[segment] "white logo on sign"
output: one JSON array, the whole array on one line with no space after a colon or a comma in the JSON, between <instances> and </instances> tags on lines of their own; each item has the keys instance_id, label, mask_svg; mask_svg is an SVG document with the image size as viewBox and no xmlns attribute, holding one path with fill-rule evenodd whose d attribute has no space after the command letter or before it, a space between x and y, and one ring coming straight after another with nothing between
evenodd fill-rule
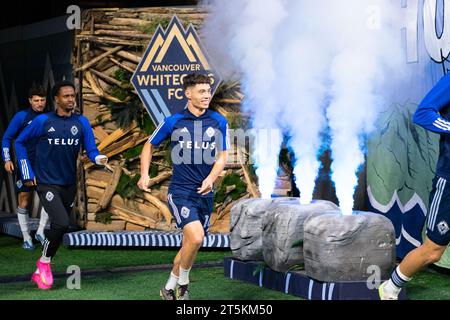
<instances>
[{"instance_id":1,"label":"white logo on sign","mask_svg":"<svg viewBox=\"0 0 450 320\"><path fill-rule=\"evenodd\" d=\"M190 213L190 209L189 209L186 207L182 207L181 211L181 215L185 218L187 218L188 217Z\"/></svg>"},{"instance_id":2,"label":"white logo on sign","mask_svg":"<svg viewBox=\"0 0 450 320\"><path fill-rule=\"evenodd\" d=\"M206 130L206 134L209 135L207 136L211 138L213 135L214 137L215 131L212 127L210 127Z\"/></svg>"},{"instance_id":3,"label":"white logo on sign","mask_svg":"<svg viewBox=\"0 0 450 320\"><path fill-rule=\"evenodd\" d=\"M56 130L55 131L54 127L52 127L47 131L50 132L55 132Z\"/></svg>"},{"instance_id":4,"label":"white logo on sign","mask_svg":"<svg viewBox=\"0 0 450 320\"><path fill-rule=\"evenodd\" d=\"M450 229L448 225L445 221L443 221L438 224L438 229L441 234L441 235L445 235Z\"/></svg>"},{"instance_id":5,"label":"white logo on sign","mask_svg":"<svg viewBox=\"0 0 450 320\"><path fill-rule=\"evenodd\" d=\"M75 136L78 132L78 128L76 126L72 126L71 131L71 133Z\"/></svg>"},{"instance_id":6,"label":"white logo on sign","mask_svg":"<svg viewBox=\"0 0 450 320\"><path fill-rule=\"evenodd\" d=\"M54 196L55 195L51 192L49 190L46 194L46 197L47 201L51 202L53 200Z\"/></svg>"}]
</instances>

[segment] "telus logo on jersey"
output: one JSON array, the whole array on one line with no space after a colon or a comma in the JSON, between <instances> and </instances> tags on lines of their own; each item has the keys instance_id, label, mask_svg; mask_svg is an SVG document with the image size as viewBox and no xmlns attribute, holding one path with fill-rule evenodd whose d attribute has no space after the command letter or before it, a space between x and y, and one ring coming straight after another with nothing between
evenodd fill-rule
<instances>
[{"instance_id":1,"label":"telus logo on jersey","mask_svg":"<svg viewBox=\"0 0 450 320\"><path fill-rule=\"evenodd\" d=\"M211 165L215 163L217 149L221 150L221 144L224 138L220 130L212 127L202 121L195 121L194 123L193 130L189 131L185 126L173 131L171 138L172 142L176 142L173 148L171 154L173 164L206 164Z\"/></svg>"},{"instance_id":2,"label":"telus logo on jersey","mask_svg":"<svg viewBox=\"0 0 450 320\"><path fill-rule=\"evenodd\" d=\"M79 143L79 139L67 138L69 139L63 138L48 138L48 143L51 145L64 145L62 146L69 145L73 145L77 146Z\"/></svg>"},{"instance_id":3,"label":"telus logo on jersey","mask_svg":"<svg viewBox=\"0 0 450 320\"><path fill-rule=\"evenodd\" d=\"M182 149L196 149L201 150L199 149L208 150L214 150L216 147L216 143L214 142L209 142L191 141L179 141L179 144Z\"/></svg>"}]
</instances>

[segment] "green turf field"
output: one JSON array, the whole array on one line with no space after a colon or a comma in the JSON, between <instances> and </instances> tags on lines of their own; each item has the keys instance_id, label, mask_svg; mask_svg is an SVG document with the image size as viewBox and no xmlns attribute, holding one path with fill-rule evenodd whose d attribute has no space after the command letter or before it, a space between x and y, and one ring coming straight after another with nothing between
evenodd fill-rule
<instances>
[{"instance_id":1,"label":"green turf field","mask_svg":"<svg viewBox=\"0 0 450 320\"><path fill-rule=\"evenodd\" d=\"M109 299L134 300L159 299L159 288L167 279L169 271L158 270L128 273L106 273L99 275L83 276L81 280L81 289L68 289L66 285L67 277L55 279L53 290L43 291L36 289L35 284L28 281L0 284L0 300L11 300L25 299L29 300L44 299L105 300ZM114 250L92 249L69 249L61 247L52 265L54 272L65 272L68 265L78 265L82 270L91 269L97 269L101 270L118 267L170 264L177 250ZM223 268L219 267L200 268L193 269L190 276L191 284L190 294L193 299L232 300L266 300L279 299L286 300L290 299L294 300L299 298L241 282L232 280L224 277ZM40 246L35 252L28 252L21 249L21 240L0 234L0 277L10 276L29 275L34 271L34 264L40 253ZM450 299L450 276L427 270L419 274L407 287L409 299ZM201 250L196 262L220 262L225 257L231 255L229 251L207 251Z\"/></svg>"}]
</instances>

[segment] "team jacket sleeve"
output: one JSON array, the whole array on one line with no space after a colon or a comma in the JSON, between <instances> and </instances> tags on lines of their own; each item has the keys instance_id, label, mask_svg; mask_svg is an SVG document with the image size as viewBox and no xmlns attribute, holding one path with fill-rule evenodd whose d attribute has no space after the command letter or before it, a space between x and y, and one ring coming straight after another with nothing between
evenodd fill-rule
<instances>
[{"instance_id":1,"label":"team jacket sleeve","mask_svg":"<svg viewBox=\"0 0 450 320\"><path fill-rule=\"evenodd\" d=\"M445 76L444 76L426 96L417 109L413 117L413 122L418 125L426 129L436 133L450 133L450 122L443 118L439 113L443 108L450 105L450 74Z\"/></svg>"},{"instance_id":2,"label":"team jacket sleeve","mask_svg":"<svg viewBox=\"0 0 450 320\"><path fill-rule=\"evenodd\" d=\"M95 160L96 156L100 154L95 144L95 140L92 128L89 122L86 117L82 116L80 118L83 128L83 142L84 148L90 160L94 163L96 163Z\"/></svg>"},{"instance_id":3,"label":"team jacket sleeve","mask_svg":"<svg viewBox=\"0 0 450 320\"><path fill-rule=\"evenodd\" d=\"M16 151L18 160L19 168L21 174L22 180L26 181L30 180L34 180L35 176L29 161L25 145L27 141L40 137L43 133L44 129L44 123L47 118L47 115L40 115L34 119L32 123L27 126L19 135L16 139L14 144Z\"/></svg>"},{"instance_id":4,"label":"team jacket sleeve","mask_svg":"<svg viewBox=\"0 0 450 320\"><path fill-rule=\"evenodd\" d=\"M3 136L2 141L2 157L5 162L11 160L10 151L12 140L15 138L21 127L23 122L26 115L25 112L18 112L12 119L8 127Z\"/></svg>"},{"instance_id":5,"label":"team jacket sleeve","mask_svg":"<svg viewBox=\"0 0 450 320\"><path fill-rule=\"evenodd\" d=\"M218 150L221 151L225 151L230 149L229 132L228 124L226 119L224 118L220 123L220 127L219 127L221 135L220 138L221 138L220 142L218 146Z\"/></svg>"},{"instance_id":6,"label":"team jacket sleeve","mask_svg":"<svg viewBox=\"0 0 450 320\"><path fill-rule=\"evenodd\" d=\"M154 146L158 146L165 140L171 136L172 130L172 129L167 118L161 123L160 123L148 140L148 142Z\"/></svg>"}]
</instances>

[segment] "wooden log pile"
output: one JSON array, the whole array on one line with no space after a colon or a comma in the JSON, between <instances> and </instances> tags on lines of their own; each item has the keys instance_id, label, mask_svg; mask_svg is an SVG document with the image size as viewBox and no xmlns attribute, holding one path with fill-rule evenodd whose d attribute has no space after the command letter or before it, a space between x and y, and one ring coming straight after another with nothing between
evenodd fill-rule
<instances>
[{"instance_id":1,"label":"wooden log pile","mask_svg":"<svg viewBox=\"0 0 450 320\"><path fill-rule=\"evenodd\" d=\"M208 11L197 7L156 7L150 8L116 9L91 9L82 12L83 21L81 30L76 34L73 58L76 80L82 93L82 112L89 120L94 132L96 143L101 153L107 155L110 160L109 166L105 169L92 164L84 155L80 160L80 167L84 174L80 174L77 202L78 221L81 226L88 230L175 230L175 223L168 208L167 194L172 174L171 166L168 162L167 144L161 146L154 151L151 169L151 193L139 192L136 185L140 171L139 157L142 147L155 128L129 81L158 25L166 26L175 13L186 26L191 22L199 33ZM233 204L240 199L259 197L259 192L250 166L245 163L249 156L245 149L234 146L230 151L229 162L216 183L217 191L214 210L211 220L210 233L227 233L230 228L230 211ZM243 96L238 83L223 83L212 101L211 107L229 119L231 128L245 126L245 115L240 114L240 106Z\"/></svg>"}]
</instances>

